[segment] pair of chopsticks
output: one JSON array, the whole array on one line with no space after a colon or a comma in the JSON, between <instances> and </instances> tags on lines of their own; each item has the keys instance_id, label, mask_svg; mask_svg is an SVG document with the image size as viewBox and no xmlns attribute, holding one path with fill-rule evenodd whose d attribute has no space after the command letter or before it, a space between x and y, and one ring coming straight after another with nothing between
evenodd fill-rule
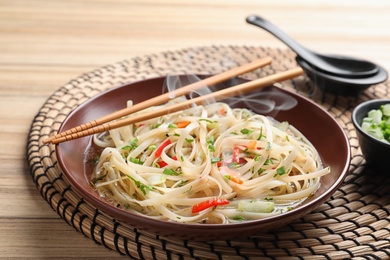
<instances>
[{"instance_id":1,"label":"pair of chopsticks","mask_svg":"<svg viewBox=\"0 0 390 260\"><path fill-rule=\"evenodd\" d=\"M299 76L303 74L303 70L299 67L251 81L188 100L175 104L161 108L155 111L151 111L121 119L120 118L149 107L162 104L170 100L172 96L176 97L188 94L192 91L210 85L216 84L227 80L231 78L270 64L273 59L266 57L232 69L196 82L178 89L174 91L160 95L129 107L115 112L60 133L43 140L43 143L51 143L55 144L107 131L113 129L132 124L189 108L194 104L198 105L202 104L205 100L213 98L217 101L240 94L252 91L256 89L268 86L278 82L290 79Z\"/></svg>"}]
</instances>

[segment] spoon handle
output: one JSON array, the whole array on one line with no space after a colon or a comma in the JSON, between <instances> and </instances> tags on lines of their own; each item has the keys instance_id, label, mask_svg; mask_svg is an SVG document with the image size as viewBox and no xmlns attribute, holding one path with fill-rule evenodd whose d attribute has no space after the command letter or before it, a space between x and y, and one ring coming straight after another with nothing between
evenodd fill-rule
<instances>
[{"instance_id":1,"label":"spoon handle","mask_svg":"<svg viewBox=\"0 0 390 260\"><path fill-rule=\"evenodd\" d=\"M311 61L315 60L316 62L323 63L322 59L320 59L314 54L310 51L294 40L284 32L272 23L269 21L258 16L254 15L247 17L246 21L250 24L257 26L264 29L279 39L283 42L293 50L302 58L307 61Z\"/></svg>"}]
</instances>

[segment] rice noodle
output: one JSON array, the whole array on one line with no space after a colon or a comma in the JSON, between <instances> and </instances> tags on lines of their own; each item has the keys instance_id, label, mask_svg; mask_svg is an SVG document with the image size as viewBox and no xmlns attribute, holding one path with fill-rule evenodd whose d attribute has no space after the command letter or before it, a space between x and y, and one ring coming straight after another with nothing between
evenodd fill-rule
<instances>
[{"instance_id":1,"label":"rice noodle","mask_svg":"<svg viewBox=\"0 0 390 260\"><path fill-rule=\"evenodd\" d=\"M223 103L214 103L204 106L198 106L190 109L110 131L106 134L93 136L94 145L104 148L90 180L101 195L118 207L153 218L186 223L228 223L262 218L285 212L303 201L317 190L320 184L320 178L330 172L329 167L323 167L317 152L311 144L293 127L285 123L281 123L262 115L255 114L246 109L234 109ZM260 209L239 210L237 206L239 201L262 201L271 203L272 209L265 212ZM194 211L195 206L217 198L226 201L224 205L214 204Z\"/></svg>"}]
</instances>

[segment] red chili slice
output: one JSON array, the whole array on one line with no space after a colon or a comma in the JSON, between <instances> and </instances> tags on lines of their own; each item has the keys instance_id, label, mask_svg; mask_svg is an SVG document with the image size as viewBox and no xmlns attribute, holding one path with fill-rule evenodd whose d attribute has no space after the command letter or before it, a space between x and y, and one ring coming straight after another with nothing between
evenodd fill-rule
<instances>
[{"instance_id":1,"label":"red chili slice","mask_svg":"<svg viewBox=\"0 0 390 260\"><path fill-rule=\"evenodd\" d=\"M160 160L162 161L158 161L157 164L158 164L160 168L162 168L168 165L168 163L165 163L167 162ZM171 158L174 160L177 160L177 157L175 156Z\"/></svg>"},{"instance_id":2,"label":"red chili slice","mask_svg":"<svg viewBox=\"0 0 390 260\"><path fill-rule=\"evenodd\" d=\"M171 140L170 139L166 139L165 141L161 143L159 147L156 149L155 154L156 157L160 157L164 148L170 144L171 144Z\"/></svg>"},{"instance_id":3,"label":"red chili slice","mask_svg":"<svg viewBox=\"0 0 390 260\"><path fill-rule=\"evenodd\" d=\"M231 203L226 199L214 198L209 200L208 200L195 205L192 208L192 213L197 213L204 210L209 208L212 207L216 206L225 205Z\"/></svg>"},{"instance_id":4,"label":"red chili slice","mask_svg":"<svg viewBox=\"0 0 390 260\"><path fill-rule=\"evenodd\" d=\"M236 146L236 148L235 146L233 150L232 161L238 163L239 163L239 161L240 157L239 159L240 148Z\"/></svg>"}]
</instances>

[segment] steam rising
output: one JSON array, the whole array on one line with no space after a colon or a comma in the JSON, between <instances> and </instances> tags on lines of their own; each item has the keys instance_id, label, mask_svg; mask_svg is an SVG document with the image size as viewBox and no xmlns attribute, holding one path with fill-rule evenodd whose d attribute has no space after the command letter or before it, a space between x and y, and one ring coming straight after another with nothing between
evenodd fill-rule
<instances>
[{"instance_id":1,"label":"steam rising","mask_svg":"<svg viewBox=\"0 0 390 260\"><path fill-rule=\"evenodd\" d=\"M222 101L228 104L232 107L246 107L254 112L258 114L265 114L274 116L279 111L291 109L297 105L297 100L281 91L276 88L266 88L261 90L255 91L248 94L232 97ZM188 75L184 77L168 75L166 78L163 90L167 90L170 94L170 98L172 99L176 97L173 91L183 86L199 81L199 77L192 75ZM204 86L203 88L195 90L188 95L188 98L193 98L199 96L206 95L213 92L214 88L209 86ZM205 101L205 104L213 103L216 101L212 99Z\"/></svg>"}]
</instances>

